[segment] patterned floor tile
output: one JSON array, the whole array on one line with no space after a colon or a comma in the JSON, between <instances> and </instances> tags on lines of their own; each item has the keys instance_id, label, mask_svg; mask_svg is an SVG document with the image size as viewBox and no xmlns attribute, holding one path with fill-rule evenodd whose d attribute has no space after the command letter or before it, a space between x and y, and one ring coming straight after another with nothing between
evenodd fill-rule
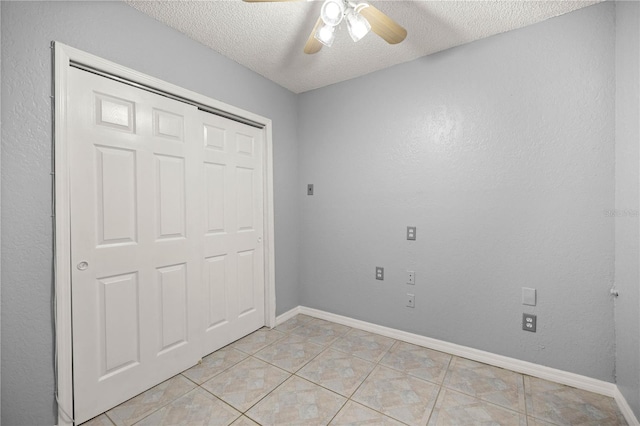
<instances>
[{"instance_id":1,"label":"patterned floor tile","mask_svg":"<svg viewBox=\"0 0 640 426\"><path fill-rule=\"evenodd\" d=\"M528 425L529 426L557 426L555 425L539 419L534 418L529 416L527 419Z\"/></svg>"},{"instance_id":2,"label":"patterned floor tile","mask_svg":"<svg viewBox=\"0 0 640 426\"><path fill-rule=\"evenodd\" d=\"M232 422L232 426L260 426L252 420L243 415L239 418L233 423Z\"/></svg>"},{"instance_id":3,"label":"patterned floor tile","mask_svg":"<svg viewBox=\"0 0 640 426\"><path fill-rule=\"evenodd\" d=\"M140 422L135 426L176 426L180 425L184 426L195 425L220 426L226 426L230 424L242 414L229 406L201 388L197 388L157 411Z\"/></svg>"},{"instance_id":4,"label":"patterned floor tile","mask_svg":"<svg viewBox=\"0 0 640 426\"><path fill-rule=\"evenodd\" d=\"M248 354L253 354L286 336L286 334L278 331L266 328L262 328L249 335L231 344L230 347L239 350Z\"/></svg>"},{"instance_id":5,"label":"patterned floor tile","mask_svg":"<svg viewBox=\"0 0 640 426\"><path fill-rule=\"evenodd\" d=\"M195 424L249 426L277 424L300 425L330 424L335 425L397 425L401 424L468 425L560 426L565 425L588 426L627 425L614 399L483 364L303 315L297 315L273 330L264 328L204 358L202 363L166 381L83 424L87 426Z\"/></svg>"},{"instance_id":6,"label":"patterned floor tile","mask_svg":"<svg viewBox=\"0 0 640 426\"><path fill-rule=\"evenodd\" d=\"M443 353L419 346L403 342L397 342L379 363L394 369L405 372L410 375L436 383L440 384L443 380L452 357L448 354Z\"/></svg>"},{"instance_id":7,"label":"patterned floor tile","mask_svg":"<svg viewBox=\"0 0 640 426\"><path fill-rule=\"evenodd\" d=\"M418 424L425 425L437 398L439 389L437 385L408 375L404 373L382 366L378 365L352 397L353 400L382 413L410 425Z\"/></svg>"},{"instance_id":8,"label":"patterned floor tile","mask_svg":"<svg viewBox=\"0 0 640 426\"><path fill-rule=\"evenodd\" d=\"M380 413L350 400L340 411L329 425L336 426L402 426L403 424L395 420Z\"/></svg>"},{"instance_id":9,"label":"patterned floor tile","mask_svg":"<svg viewBox=\"0 0 640 426\"><path fill-rule=\"evenodd\" d=\"M203 358L201 363L181 373L186 377L198 384L201 384L230 367L245 359L248 355L243 352L237 350L229 347L225 347Z\"/></svg>"},{"instance_id":10,"label":"patterned floor tile","mask_svg":"<svg viewBox=\"0 0 640 426\"><path fill-rule=\"evenodd\" d=\"M299 327L299 326L307 323L313 319L313 318L303 314L299 314L277 326L275 329L282 332L289 333L295 328Z\"/></svg>"},{"instance_id":11,"label":"patterned floor tile","mask_svg":"<svg viewBox=\"0 0 640 426\"><path fill-rule=\"evenodd\" d=\"M395 342L395 340L390 338L360 330L354 329L331 344L333 348L372 362L378 362Z\"/></svg>"},{"instance_id":12,"label":"patterned floor tile","mask_svg":"<svg viewBox=\"0 0 640 426\"><path fill-rule=\"evenodd\" d=\"M527 397L527 414L539 419L560 425L597 425L601 426L608 425L627 425L626 421L612 398L536 378L525 376L525 386Z\"/></svg>"},{"instance_id":13,"label":"patterned floor tile","mask_svg":"<svg viewBox=\"0 0 640 426\"><path fill-rule=\"evenodd\" d=\"M178 375L154 387L108 411L107 414L112 421L117 425L132 425L146 416L190 391L196 387L194 383L180 375Z\"/></svg>"},{"instance_id":14,"label":"patterned floor tile","mask_svg":"<svg viewBox=\"0 0 640 426\"><path fill-rule=\"evenodd\" d=\"M453 357L444 381L443 386L509 409L520 412L525 412L523 376L515 372L457 357Z\"/></svg>"},{"instance_id":15,"label":"patterned floor tile","mask_svg":"<svg viewBox=\"0 0 640 426\"><path fill-rule=\"evenodd\" d=\"M515 412L464 394L444 388L442 388L439 396L430 418L428 426L474 425L482 425L527 426L527 420L525 414Z\"/></svg>"},{"instance_id":16,"label":"patterned floor tile","mask_svg":"<svg viewBox=\"0 0 640 426\"><path fill-rule=\"evenodd\" d=\"M249 410L246 415L261 424L266 425L316 425L327 424L341 408L346 401L343 397L298 377L294 376L277 389Z\"/></svg>"},{"instance_id":17,"label":"patterned floor tile","mask_svg":"<svg viewBox=\"0 0 640 426\"><path fill-rule=\"evenodd\" d=\"M318 319L314 319L294 329L293 329L291 333L301 337L310 342L325 346L330 344L352 329L349 327Z\"/></svg>"},{"instance_id":18,"label":"patterned floor tile","mask_svg":"<svg viewBox=\"0 0 640 426\"><path fill-rule=\"evenodd\" d=\"M262 361L250 357L204 383L202 387L209 391L219 398L228 403L241 412L245 411L287 379L291 375L280 369L270 365Z\"/></svg>"},{"instance_id":19,"label":"patterned floor tile","mask_svg":"<svg viewBox=\"0 0 640 426\"><path fill-rule=\"evenodd\" d=\"M101 414L101 415L94 418L80 425L83 426L112 426L115 424L105 415L107 414Z\"/></svg>"},{"instance_id":20,"label":"patterned floor tile","mask_svg":"<svg viewBox=\"0 0 640 426\"><path fill-rule=\"evenodd\" d=\"M254 356L267 362L293 373L298 370L323 350L322 346L306 341L298 336L292 335L280 340L256 353Z\"/></svg>"},{"instance_id":21,"label":"patterned floor tile","mask_svg":"<svg viewBox=\"0 0 640 426\"><path fill-rule=\"evenodd\" d=\"M315 383L348 397L352 395L373 369L375 365L369 362L345 353L329 348L300 370L297 375L305 378Z\"/></svg>"}]
</instances>

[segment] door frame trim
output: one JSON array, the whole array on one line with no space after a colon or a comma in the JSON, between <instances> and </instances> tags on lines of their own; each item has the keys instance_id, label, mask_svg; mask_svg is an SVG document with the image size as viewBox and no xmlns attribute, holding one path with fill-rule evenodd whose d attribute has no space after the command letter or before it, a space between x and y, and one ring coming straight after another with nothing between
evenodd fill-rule
<instances>
[{"instance_id":1,"label":"door frame trim","mask_svg":"<svg viewBox=\"0 0 640 426\"><path fill-rule=\"evenodd\" d=\"M210 108L222 112L229 118L253 122L263 126L265 154L263 158L264 166L264 243L265 269L264 273L265 293L265 325L273 328L276 324L275 270L273 164L272 123L269 119L136 71L58 42L53 42L54 55L53 74L54 97L53 101L54 113L53 151L54 163L54 184L53 191L55 223L54 230L54 312L55 339L54 362L57 374L58 425L73 425L73 421L67 415L73 415L73 386L71 296L71 278L70 201L68 164L67 111L68 72L72 62L82 64L102 72L141 86L152 88Z\"/></svg>"}]
</instances>

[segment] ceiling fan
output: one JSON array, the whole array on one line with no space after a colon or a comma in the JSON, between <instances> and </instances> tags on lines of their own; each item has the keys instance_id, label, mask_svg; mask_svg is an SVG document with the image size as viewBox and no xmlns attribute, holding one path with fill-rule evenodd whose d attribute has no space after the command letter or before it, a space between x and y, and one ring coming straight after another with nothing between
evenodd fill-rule
<instances>
[{"instance_id":1,"label":"ceiling fan","mask_svg":"<svg viewBox=\"0 0 640 426\"><path fill-rule=\"evenodd\" d=\"M350 0L325 0L321 9L320 16L312 30L303 51L308 54L317 53L324 45L330 48L335 38L335 31L339 24L346 21L348 31L354 42L358 41L371 30L391 45L402 42L407 37L407 30L378 9L366 2L357 3ZM247 2L273 2L294 1L298 0L243 0Z\"/></svg>"}]
</instances>

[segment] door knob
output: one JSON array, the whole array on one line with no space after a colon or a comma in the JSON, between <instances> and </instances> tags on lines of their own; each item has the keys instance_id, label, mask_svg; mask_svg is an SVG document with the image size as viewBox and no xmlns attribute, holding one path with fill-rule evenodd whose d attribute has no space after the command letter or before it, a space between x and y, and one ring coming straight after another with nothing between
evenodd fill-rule
<instances>
[{"instance_id":1,"label":"door knob","mask_svg":"<svg viewBox=\"0 0 640 426\"><path fill-rule=\"evenodd\" d=\"M87 269L89 265L88 262L84 261L83 261L79 263L78 262L77 269L83 271Z\"/></svg>"},{"instance_id":2,"label":"door knob","mask_svg":"<svg viewBox=\"0 0 640 426\"><path fill-rule=\"evenodd\" d=\"M257 239L258 243L262 242L262 237L258 237Z\"/></svg>"}]
</instances>

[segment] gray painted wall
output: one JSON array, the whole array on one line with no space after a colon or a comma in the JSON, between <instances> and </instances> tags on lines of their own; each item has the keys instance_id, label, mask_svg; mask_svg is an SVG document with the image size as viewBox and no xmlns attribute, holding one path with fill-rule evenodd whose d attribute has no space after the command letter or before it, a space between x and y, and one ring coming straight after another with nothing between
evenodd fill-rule
<instances>
[{"instance_id":1,"label":"gray painted wall","mask_svg":"<svg viewBox=\"0 0 640 426\"><path fill-rule=\"evenodd\" d=\"M637 213L640 208L639 196L640 154L640 122L639 87L640 69L640 4L636 2L617 2L616 7L616 208L619 215L615 219L615 284L621 295L615 300L616 367L616 380L620 390L638 418L640 418L640 292L639 284L640 280L639 219Z\"/></svg>"},{"instance_id":2,"label":"gray painted wall","mask_svg":"<svg viewBox=\"0 0 640 426\"><path fill-rule=\"evenodd\" d=\"M297 281L299 212L296 125L297 121L296 96L290 92L120 2L2 2L2 219L2 363L1 367L2 395L2 425L42 425L55 423L51 307L51 258L52 231L50 215L50 187L51 133L49 93L51 85L49 41L55 40L272 119L273 125L275 183L277 312L282 313L298 305Z\"/></svg>"},{"instance_id":3,"label":"gray painted wall","mask_svg":"<svg viewBox=\"0 0 640 426\"><path fill-rule=\"evenodd\" d=\"M637 55L615 60L614 53L633 50L632 16L639 7L603 4L296 97L289 92L119 2L5 2L1 3L2 83L2 237L1 372L3 424L51 424L56 420L53 398L50 250L50 79L49 40L57 40L274 120L276 221L277 313L301 304L613 382L615 359L618 384L638 415L639 389L638 220L607 217L607 209L638 209L638 129L625 126L637 105L637 82L627 67L638 67ZM522 311L538 314L538 334L519 331ZM538 307L520 306L520 287L538 288ZM613 304L608 294L615 273L621 296L617 302L614 340ZM406 225L418 226L418 240L410 243L403 238ZM417 286L404 285L404 270L417 270ZM314 197L298 198L307 182L316 184ZM416 309L404 308L404 294L416 293ZM375 265L385 266L385 282L373 279Z\"/></svg>"},{"instance_id":4,"label":"gray painted wall","mask_svg":"<svg viewBox=\"0 0 640 426\"><path fill-rule=\"evenodd\" d=\"M608 381L614 381L614 334L613 303L608 291L614 278L614 220L604 213L614 207L615 4L605 3L348 81L300 95L300 193L306 183L315 183L315 195L302 198L300 298L303 305ZM538 331L534 334L520 330L523 311L538 315ZM538 289L538 306L521 306L521 286ZM417 242L405 240L405 226L417 226ZM405 270L416 270L416 286L405 285ZM385 281L374 280L374 266L385 266ZM405 308L405 293L415 293L415 309Z\"/></svg>"}]
</instances>

